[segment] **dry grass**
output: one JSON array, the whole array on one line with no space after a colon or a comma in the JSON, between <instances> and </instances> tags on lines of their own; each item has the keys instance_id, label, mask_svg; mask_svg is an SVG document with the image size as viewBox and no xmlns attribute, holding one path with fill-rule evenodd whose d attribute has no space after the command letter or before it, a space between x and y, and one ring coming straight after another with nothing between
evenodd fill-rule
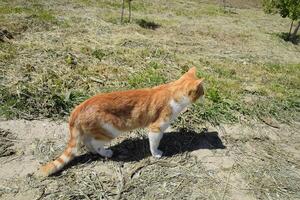
<instances>
[{"instance_id":1,"label":"dry grass","mask_svg":"<svg viewBox=\"0 0 300 200\"><path fill-rule=\"evenodd\" d=\"M224 180L216 180L195 157L192 157L189 152L199 149L223 149L224 147L216 132L206 132L198 133L184 129L179 131L165 134L164 138L161 144L161 148L166 153L163 159L157 160L150 157L148 141L143 131L138 131L131 134L131 137L121 138L113 142L112 147L115 153L113 159L105 160L98 157L100 156L89 154L82 150L82 155L78 157L60 174L42 181L36 179L32 177L27 180L34 188L39 188L43 199L63 198L70 199L152 199L197 198L201 197L206 199L215 198L220 199L223 193L223 189L226 184ZM42 141L36 140L33 154L41 160L47 161L59 153L64 148L59 144L47 140ZM217 188L212 187L216 184L220 186Z\"/></svg>"},{"instance_id":2,"label":"dry grass","mask_svg":"<svg viewBox=\"0 0 300 200\"><path fill-rule=\"evenodd\" d=\"M15 152L13 148L14 142L14 137L10 132L0 129L0 157L10 156L14 154L15 154Z\"/></svg>"},{"instance_id":3,"label":"dry grass","mask_svg":"<svg viewBox=\"0 0 300 200\"><path fill-rule=\"evenodd\" d=\"M281 145L277 142L283 143L292 149L293 147L291 140L295 140L298 144L298 136L292 137L293 134L298 134L298 132L292 133L285 133L283 137L278 141L277 141L270 137L271 134L260 128L261 132L257 132L253 129L254 135L246 131L247 135L241 136L237 136L240 138L235 138L229 135L225 138L232 143L234 147L234 151L236 162L236 171L243 176L243 177L247 182L249 192L254 195L258 199L296 199L300 196L298 183L300 179L299 168L300 170L299 158L294 157L293 153L283 150ZM285 139L286 134L291 135Z\"/></svg>"},{"instance_id":4,"label":"dry grass","mask_svg":"<svg viewBox=\"0 0 300 200\"><path fill-rule=\"evenodd\" d=\"M281 130L258 124L246 125L226 125L217 129L219 133L205 130L200 132L184 129L165 134L160 147L164 152L164 158L157 160L150 156L148 141L144 129L133 132L128 136L122 136L112 143L111 147L114 151L113 159L104 159L98 156L88 153L83 149L78 157L73 161L60 173L42 180L29 175L25 177L17 177L13 180L7 178L0 186L0 197L5 199L14 196L29 194L31 198L50 199L172 199L238 199L242 198L249 199L299 199L299 187L300 175L299 156L289 151L298 148L299 139L298 132L292 128L281 124ZM30 154L43 163L52 159L62 152L65 144L63 137L64 133L58 133L59 136L35 140L31 146L32 150Z\"/></svg>"},{"instance_id":5,"label":"dry grass","mask_svg":"<svg viewBox=\"0 0 300 200\"><path fill-rule=\"evenodd\" d=\"M131 137L123 137L113 142L112 147L114 151L114 158L107 160L102 159L98 156L81 151L82 155L78 157L62 172L51 178L40 181L30 176L26 181L34 188L39 188L43 199L63 198L70 199L134 199L138 198L147 199L174 198L201 197L209 199L211 197L219 198L222 194L222 188L216 189L206 187L216 183L223 184L223 183L214 179L195 158L190 156L189 152L198 149L220 149L224 148L223 144L215 132L206 132L198 133L187 130L180 130L180 131L165 134L161 146L165 153L165 158L157 160L150 157L148 141L143 131L137 131L131 134ZM40 160L46 162L61 152L64 147L61 143L53 142L50 140L35 140L33 154ZM204 180L207 191L203 191L202 185Z\"/></svg>"}]
</instances>

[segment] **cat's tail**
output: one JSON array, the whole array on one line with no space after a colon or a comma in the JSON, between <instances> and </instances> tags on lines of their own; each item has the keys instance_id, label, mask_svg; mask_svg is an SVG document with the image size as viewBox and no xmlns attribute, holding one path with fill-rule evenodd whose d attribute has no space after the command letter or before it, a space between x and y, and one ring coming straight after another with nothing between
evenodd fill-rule
<instances>
[{"instance_id":1,"label":"cat's tail","mask_svg":"<svg viewBox=\"0 0 300 200\"><path fill-rule=\"evenodd\" d=\"M66 148L62 154L56 159L55 160L44 165L36 172L36 176L43 177L45 177L55 173L59 171L60 170L74 158L78 150L80 137L80 131L75 127L71 125L69 126L70 136L67 147Z\"/></svg>"}]
</instances>

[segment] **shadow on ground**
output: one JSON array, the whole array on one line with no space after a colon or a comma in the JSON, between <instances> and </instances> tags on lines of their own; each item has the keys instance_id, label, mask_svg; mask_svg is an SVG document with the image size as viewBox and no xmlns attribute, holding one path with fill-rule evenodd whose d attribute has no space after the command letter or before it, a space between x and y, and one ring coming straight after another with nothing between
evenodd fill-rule
<instances>
[{"instance_id":1,"label":"shadow on ground","mask_svg":"<svg viewBox=\"0 0 300 200\"><path fill-rule=\"evenodd\" d=\"M163 156L170 157L174 155L179 154L185 152L189 152L200 149L221 149L225 147L219 137L217 132L210 132L204 131L200 133L185 129L181 129L181 130L177 132L173 132L165 133L158 148L164 152ZM147 139L146 137L141 139L137 138L133 138L127 139L111 148L115 153L115 155L112 159L116 161L123 161L127 162L134 161L138 161L142 159L151 155L150 153L148 137Z\"/></svg>"},{"instance_id":2,"label":"shadow on ground","mask_svg":"<svg viewBox=\"0 0 300 200\"><path fill-rule=\"evenodd\" d=\"M226 148L219 137L217 132L209 132L205 130L199 133L194 131L185 129L182 129L177 132L173 132L165 133L158 148L164 152L163 156L168 157L186 152L189 152L200 149L222 149ZM117 161L126 162L138 161L144 158L151 156L150 152L148 138L144 137L142 138L129 138L116 145L110 148L115 152L111 160ZM90 153L86 153L77 157L66 166L66 168L79 164L91 162L100 159L104 159L98 155L94 155Z\"/></svg>"}]
</instances>

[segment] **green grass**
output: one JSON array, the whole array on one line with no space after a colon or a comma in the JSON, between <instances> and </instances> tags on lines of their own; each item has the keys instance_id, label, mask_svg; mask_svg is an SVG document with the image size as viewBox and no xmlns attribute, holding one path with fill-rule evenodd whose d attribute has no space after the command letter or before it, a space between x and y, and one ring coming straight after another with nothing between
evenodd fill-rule
<instances>
[{"instance_id":1,"label":"green grass","mask_svg":"<svg viewBox=\"0 0 300 200\"><path fill-rule=\"evenodd\" d=\"M9 118L63 117L68 115L73 107L85 99L99 92L151 87L177 79L192 66L198 67L198 76L205 78L206 104L197 104L178 121L183 120L187 117L191 123L195 120L206 121L217 124L223 122L237 122L244 118L255 118L270 117L286 123L299 117L299 89L300 81L298 46L280 41L270 35L270 31L281 32L280 23L290 23L274 16L263 15L261 11L246 9L235 13L223 12L219 5L202 3L195 1L184 2L176 1L159 3L146 1L133 2L133 23L127 23L121 26L119 22L121 2L101 1L79 1L69 2L72 8L68 14L60 7L55 10L56 2L49 3L32 1L16 4L7 1L0 4L1 20L11 30L18 23L30 28L26 31L22 32L14 44L1 43L0 59L1 69L1 86L0 90L1 100L0 115ZM156 30L150 30L143 26L153 22L162 26ZM262 26L264 22L255 17L268 18L270 26ZM14 17L16 24L11 23ZM69 26L62 26L65 22ZM274 49L270 53L267 49ZM20 18L21 14L26 16ZM142 21L137 19L147 19Z\"/></svg>"},{"instance_id":2,"label":"green grass","mask_svg":"<svg viewBox=\"0 0 300 200\"><path fill-rule=\"evenodd\" d=\"M20 15L24 17L26 18L24 19L30 19L34 20L39 23L47 23L54 24L62 26L66 29L68 27L68 23L66 21L62 21L57 19L54 12L51 9L51 8L39 3L35 3L35 1L30 2L31 5L19 4L12 2L7 2L6 4L2 5L0 3L0 15L2 18L5 17L7 18L10 15Z\"/></svg>"},{"instance_id":3,"label":"green grass","mask_svg":"<svg viewBox=\"0 0 300 200\"><path fill-rule=\"evenodd\" d=\"M43 21L50 22L54 22L56 19L54 15L50 12L45 10L39 10L37 13L36 17L40 20Z\"/></svg>"},{"instance_id":4,"label":"green grass","mask_svg":"<svg viewBox=\"0 0 300 200\"><path fill-rule=\"evenodd\" d=\"M11 60L15 58L17 53L17 51L15 47L9 44L4 43L0 43L0 49L1 47L0 56L0 60L4 61L7 60Z\"/></svg>"},{"instance_id":5,"label":"green grass","mask_svg":"<svg viewBox=\"0 0 300 200\"><path fill-rule=\"evenodd\" d=\"M150 62L147 68L146 69L136 73L133 75L129 76L128 81L129 86L135 88L140 88L153 87L162 84L166 83L166 79L162 72L162 71L159 66L156 62Z\"/></svg>"},{"instance_id":6,"label":"green grass","mask_svg":"<svg viewBox=\"0 0 300 200\"><path fill-rule=\"evenodd\" d=\"M106 55L106 54L103 50L99 49L95 50L92 52L92 55L101 61Z\"/></svg>"},{"instance_id":7,"label":"green grass","mask_svg":"<svg viewBox=\"0 0 300 200\"><path fill-rule=\"evenodd\" d=\"M33 9L26 7L18 7L4 6L0 6L0 12L2 15L9 14L15 14L26 13L30 13L34 10Z\"/></svg>"},{"instance_id":8,"label":"green grass","mask_svg":"<svg viewBox=\"0 0 300 200\"><path fill-rule=\"evenodd\" d=\"M68 114L75 105L83 101L88 96L81 90L72 89L72 81L65 76L49 70L43 73L38 74L38 79L32 81L37 74L30 72L23 74L24 81L19 81L17 85L10 85L10 87L2 86L0 92L1 101L0 115L10 118L18 117L30 119L44 117L60 117ZM61 79L62 76L65 79Z\"/></svg>"},{"instance_id":9,"label":"green grass","mask_svg":"<svg viewBox=\"0 0 300 200\"><path fill-rule=\"evenodd\" d=\"M141 27L146 29L150 29L154 30L160 27L160 25L152 21L147 20L143 19L138 19L140 20L136 20L136 23Z\"/></svg>"}]
</instances>

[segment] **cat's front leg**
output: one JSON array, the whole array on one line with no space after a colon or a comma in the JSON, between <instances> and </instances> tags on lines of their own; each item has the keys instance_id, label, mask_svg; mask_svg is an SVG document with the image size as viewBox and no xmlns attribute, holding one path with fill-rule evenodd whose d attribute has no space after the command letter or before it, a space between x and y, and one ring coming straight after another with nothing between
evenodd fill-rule
<instances>
[{"instance_id":1,"label":"cat's front leg","mask_svg":"<svg viewBox=\"0 0 300 200\"><path fill-rule=\"evenodd\" d=\"M163 136L163 132L169 127L170 123L170 117L169 117L171 112L169 108L167 106L165 110L161 111L160 116L154 123L150 124L149 129L150 131L148 135L149 135L150 150L153 157L159 158L162 156L163 152L158 149L160 142Z\"/></svg>"},{"instance_id":2,"label":"cat's front leg","mask_svg":"<svg viewBox=\"0 0 300 200\"><path fill-rule=\"evenodd\" d=\"M162 156L163 152L158 149L159 144L162 137L163 137L163 133L161 132L152 132L150 131L148 135L149 135L150 150L153 157L160 158Z\"/></svg>"}]
</instances>

